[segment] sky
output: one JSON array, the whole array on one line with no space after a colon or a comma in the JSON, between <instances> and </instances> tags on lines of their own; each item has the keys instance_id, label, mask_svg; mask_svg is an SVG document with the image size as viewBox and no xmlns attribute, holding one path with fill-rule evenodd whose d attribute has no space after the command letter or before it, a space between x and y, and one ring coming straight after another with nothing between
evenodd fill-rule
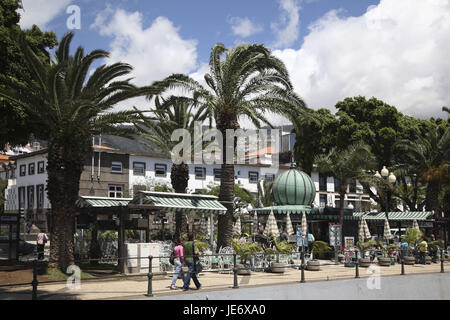
<instances>
[{"instance_id":1,"label":"sky","mask_svg":"<svg viewBox=\"0 0 450 320\"><path fill-rule=\"evenodd\" d=\"M148 85L173 73L185 73L204 83L203 76L207 73L210 51L213 45L219 42L230 48L240 43L262 43L286 64L296 91L312 109L327 108L334 112L336 103L347 97L362 95L368 98L375 97L397 107L402 113L420 118L445 117L441 106L450 106L450 40L450 0L229 0L225 1L207 0L23 0L20 25L24 29L36 24L43 30L55 32L59 38L71 30L75 33L72 49L80 45L88 52L95 49L110 50L110 57L100 63L127 62L133 66L133 82L138 85ZM132 104L142 108L149 104L143 99L136 99L118 107L123 110ZM275 123L286 124L286 119L277 117Z\"/></svg>"}]
</instances>

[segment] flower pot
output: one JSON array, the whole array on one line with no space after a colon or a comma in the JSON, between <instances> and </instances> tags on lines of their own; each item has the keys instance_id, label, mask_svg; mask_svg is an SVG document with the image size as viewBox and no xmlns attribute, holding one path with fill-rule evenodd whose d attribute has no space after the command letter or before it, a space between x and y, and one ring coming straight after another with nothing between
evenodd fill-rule
<instances>
[{"instance_id":1,"label":"flower pot","mask_svg":"<svg viewBox=\"0 0 450 320\"><path fill-rule=\"evenodd\" d=\"M362 267L369 267L371 263L371 262L370 258L360 258L359 261L359 266Z\"/></svg>"},{"instance_id":2,"label":"flower pot","mask_svg":"<svg viewBox=\"0 0 450 320\"><path fill-rule=\"evenodd\" d=\"M312 271L319 271L320 269L320 261L318 260L309 260L311 261L307 261L307 270Z\"/></svg>"},{"instance_id":3,"label":"flower pot","mask_svg":"<svg viewBox=\"0 0 450 320\"><path fill-rule=\"evenodd\" d=\"M249 266L242 264L236 264L237 270L237 274L240 275L251 275L251 271Z\"/></svg>"},{"instance_id":4,"label":"flower pot","mask_svg":"<svg viewBox=\"0 0 450 320\"><path fill-rule=\"evenodd\" d=\"M414 265L415 263L415 257L413 256L405 256L404 259L404 264L407 265Z\"/></svg>"},{"instance_id":5,"label":"flower pot","mask_svg":"<svg viewBox=\"0 0 450 320\"><path fill-rule=\"evenodd\" d=\"M391 264L391 259L388 257L379 257L378 260L378 265L381 266L390 266Z\"/></svg>"},{"instance_id":6,"label":"flower pot","mask_svg":"<svg viewBox=\"0 0 450 320\"><path fill-rule=\"evenodd\" d=\"M285 264L287 263L271 262L270 266L272 274L273 273L284 273L286 268L289 265Z\"/></svg>"}]
</instances>

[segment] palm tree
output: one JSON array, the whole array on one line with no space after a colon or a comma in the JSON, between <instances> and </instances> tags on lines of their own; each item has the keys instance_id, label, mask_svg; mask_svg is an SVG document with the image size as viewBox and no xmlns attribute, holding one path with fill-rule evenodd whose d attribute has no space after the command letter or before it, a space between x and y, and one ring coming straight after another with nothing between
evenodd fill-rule
<instances>
[{"instance_id":1,"label":"palm tree","mask_svg":"<svg viewBox=\"0 0 450 320\"><path fill-rule=\"evenodd\" d=\"M263 207L272 206L274 201L273 196L272 189L273 185L273 181L268 182L266 179L262 179L258 181L257 188L258 193L257 200L257 207Z\"/></svg>"},{"instance_id":2,"label":"palm tree","mask_svg":"<svg viewBox=\"0 0 450 320\"><path fill-rule=\"evenodd\" d=\"M339 183L339 194L340 198L339 205L340 215L339 222L342 227L344 220L344 200L348 185L351 182L366 176L364 170L370 169L375 160L372 154L369 146L361 142L359 142L349 146L346 150L340 150L334 147L327 155L320 155L316 157L314 162L318 166L319 172L327 176L331 176L338 179Z\"/></svg>"},{"instance_id":3,"label":"palm tree","mask_svg":"<svg viewBox=\"0 0 450 320\"><path fill-rule=\"evenodd\" d=\"M26 59L26 65L32 75L32 80L19 84L11 83L6 90L0 90L0 96L21 106L24 112L33 122L33 132L36 137L48 141L47 192L52 208L52 223L50 253L50 266L64 269L74 261L73 250L74 218L77 211L76 203L79 193L79 183L85 157L91 150L90 142L93 135L100 133L131 136L130 131L123 128L119 124L133 121L133 111L110 112L111 107L126 99L140 95L144 91L148 94L150 88L138 89L127 80L115 80L119 77L129 74L132 69L130 65L123 63L115 63L111 65L100 65L89 78L86 78L93 61L108 57L108 52L101 50L95 50L86 55L80 46L72 57L69 51L73 33L69 33L63 36L50 64L43 64L28 46L22 37L18 37L18 43Z\"/></svg>"},{"instance_id":4,"label":"palm tree","mask_svg":"<svg viewBox=\"0 0 450 320\"><path fill-rule=\"evenodd\" d=\"M196 109L191 100L183 97L170 96L166 99L159 97L155 97L155 109L149 111L152 116L145 116L143 112L139 112L140 119L135 123L138 128L138 136L137 140L153 149L157 148L163 151L166 155L171 156L172 150L179 142L173 141L169 138L176 129L186 129L192 138L196 122L203 122L207 116L205 109ZM189 173L189 168L187 164L182 161L181 163L173 163L171 169L171 183L176 193L185 193L188 187ZM180 212L177 212L175 218L176 224L174 238L178 238L183 233L187 233L187 222L184 215Z\"/></svg>"},{"instance_id":5,"label":"palm tree","mask_svg":"<svg viewBox=\"0 0 450 320\"><path fill-rule=\"evenodd\" d=\"M207 88L185 74L174 74L159 82L153 84L171 89L185 89L190 93L192 98L206 107L210 116L214 118L218 130L222 133L223 141L222 150L225 150L226 142L226 130L231 129L235 130L240 128L239 119L246 116L257 128L261 128L261 122L272 126L264 113L268 111L284 115L291 120L306 112L306 106L302 99L295 94L286 68L283 62L271 54L269 50L262 45L252 44L240 44L228 51L223 44L219 43L212 48L209 64L210 70L204 77ZM218 217L218 248L231 245L235 175L233 159L226 159L226 153L222 152L221 176L219 200L227 207L227 214ZM233 143L237 142L234 137Z\"/></svg>"},{"instance_id":6,"label":"palm tree","mask_svg":"<svg viewBox=\"0 0 450 320\"><path fill-rule=\"evenodd\" d=\"M428 211L440 212L439 194L442 187L442 183L448 174L448 170L450 158L450 127L443 130L434 125L423 137L419 137L413 141L404 139L399 141L395 147L399 155L399 162L415 169L421 179L427 186L426 190L425 209Z\"/></svg>"}]
</instances>

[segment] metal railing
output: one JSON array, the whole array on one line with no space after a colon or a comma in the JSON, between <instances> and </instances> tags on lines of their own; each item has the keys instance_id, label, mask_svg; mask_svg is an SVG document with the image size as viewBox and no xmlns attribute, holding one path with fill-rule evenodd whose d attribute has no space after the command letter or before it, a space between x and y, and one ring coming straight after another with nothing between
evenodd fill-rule
<instances>
[{"instance_id":1,"label":"metal railing","mask_svg":"<svg viewBox=\"0 0 450 320\"><path fill-rule=\"evenodd\" d=\"M202 273L226 271L232 271L233 275L233 289L239 288L238 279L238 274L240 270L263 271L268 271L271 265L274 260L272 255L263 255L265 261L262 268L257 268L254 266L249 266L238 263L238 254L234 253L214 253L212 254L203 254L195 256L184 256L184 258L192 257L193 258L198 258L196 263L200 263L201 258L206 258L219 257L227 262L223 265L229 265L233 268L220 268L207 270L203 270ZM306 272L307 268L306 257L306 252L300 251L287 255L289 264L281 265L277 265L276 268L291 268L300 270L300 283L306 282ZM156 274L153 272L154 266L154 259L169 259L170 256L150 256L146 257L118 257L117 260L121 260L148 259L147 287L147 291L145 295L149 297L153 296L153 278ZM345 257L346 261L343 263L347 266L355 268L355 279L360 278L360 257L361 252L358 250L346 250L339 253L339 257ZM38 260L37 257L33 262L33 277L31 282L32 290L32 300L38 300L38 284L46 284L66 282L66 280L42 281L38 282L38 270L39 266L47 261ZM448 251L440 250L440 263L441 265L440 272L444 274L444 253L448 258ZM400 250L399 261L401 265L401 275L405 275L405 257ZM89 279L83 279L83 281L110 279L117 279L119 276L106 276L104 277ZM104 258L98 259L84 259L73 262L79 263L99 261ZM320 263L318 267L336 265L334 261L329 263ZM23 284L0 285L0 287L7 287L25 285L30 285L24 282ZM135 275L126 275L127 278L144 277L145 273ZM254 259L257 255L261 256L261 252L250 256ZM375 264L375 258L381 258L376 256L369 264ZM329 252L334 255L334 250ZM328 253L326 250L320 253ZM296 264L294 260L301 262ZM223 259L228 257L233 259Z\"/></svg>"}]
</instances>

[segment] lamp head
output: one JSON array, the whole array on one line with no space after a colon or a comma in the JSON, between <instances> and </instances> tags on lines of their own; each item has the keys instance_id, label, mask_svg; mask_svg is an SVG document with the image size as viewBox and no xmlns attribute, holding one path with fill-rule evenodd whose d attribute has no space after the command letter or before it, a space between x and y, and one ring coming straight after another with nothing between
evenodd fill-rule
<instances>
[{"instance_id":1,"label":"lamp head","mask_svg":"<svg viewBox=\"0 0 450 320\"><path fill-rule=\"evenodd\" d=\"M393 184L396 182L396 176L391 172L389 176L389 178L388 178L390 183Z\"/></svg>"},{"instance_id":2,"label":"lamp head","mask_svg":"<svg viewBox=\"0 0 450 320\"><path fill-rule=\"evenodd\" d=\"M382 177L378 171L377 170L374 176L377 178L382 178Z\"/></svg>"},{"instance_id":3,"label":"lamp head","mask_svg":"<svg viewBox=\"0 0 450 320\"><path fill-rule=\"evenodd\" d=\"M384 165L382 171L381 169L381 174L383 177L387 177L389 175L389 171L388 170Z\"/></svg>"}]
</instances>

